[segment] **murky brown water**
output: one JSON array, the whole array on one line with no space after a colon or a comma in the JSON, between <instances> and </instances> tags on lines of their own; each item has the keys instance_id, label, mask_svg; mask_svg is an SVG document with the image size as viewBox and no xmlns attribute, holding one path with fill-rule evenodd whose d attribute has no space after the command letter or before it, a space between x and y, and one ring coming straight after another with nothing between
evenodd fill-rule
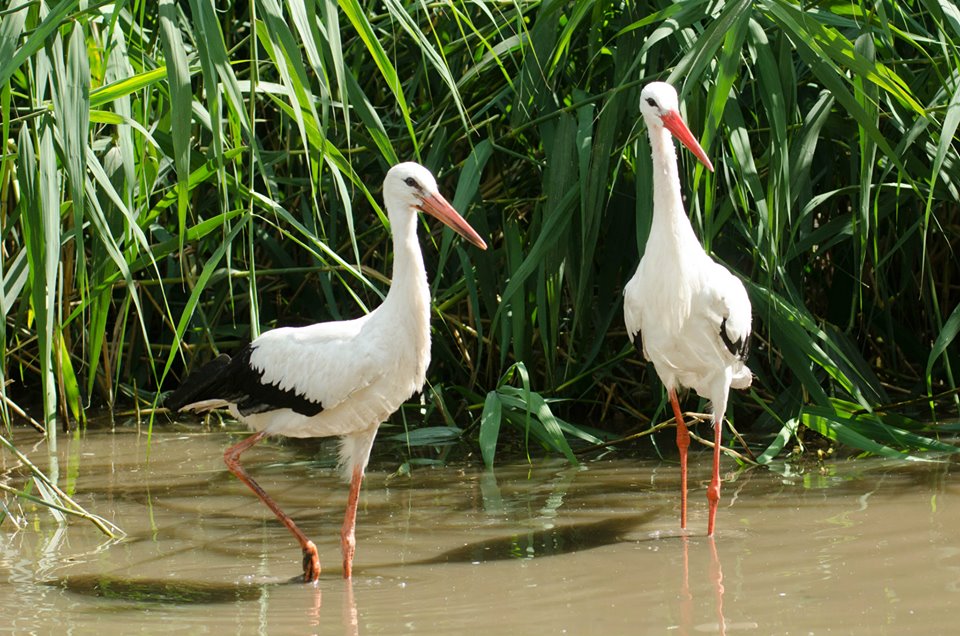
<instances>
[{"instance_id":1,"label":"murky brown water","mask_svg":"<svg viewBox=\"0 0 960 636\"><path fill-rule=\"evenodd\" d=\"M691 459L690 537L678 533L678 471L675 464L621 460L592 462L577 468L555 460L499 468L494 475L477 468L417 469L411 478L370 471L362 492L357 532L358 547L352 585L340 579L339 530L347 491L327 462L317 461L301 446L263 444L243 456L247 468L317 543L324 571L317 587L287 582L299 573L300 551L290 535L222 465L222 451L236 436L158 431L151 440L131 432L88 432L81 440L60 439L59 482L84 505L116 522L130 534L125 541L111 542L82 520L60 528L48 513L22 504L29 524L16 532L8 519L0 528L0 631L93 633L520 634L721 633L794 634L930 634L954 632L960 607L960 494L955 463L916 463L862 460L829 464L822 470L793 476L758 469L737 474L728 460L715 543L704 537L709 454L700 450ZM42 445L28 454L45 467ZM31 451L22 434L15 439L21 450Z\"/></svg>"}]
</instances>

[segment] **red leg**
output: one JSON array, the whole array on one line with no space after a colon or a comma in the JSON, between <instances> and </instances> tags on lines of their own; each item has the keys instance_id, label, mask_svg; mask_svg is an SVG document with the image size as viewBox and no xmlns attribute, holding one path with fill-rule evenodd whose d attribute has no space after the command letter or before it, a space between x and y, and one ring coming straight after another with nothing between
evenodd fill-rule
<instances>
[{"instance_id":1,"label":"red leg","mask_svg":"<svg viewBox=\"0 0 960 636\"><path fill-rule=\"evenodd\" d=\"M722 414L714 417L715 440L713 458L713 472L711 482L707 490L707 494L709 505L708 536L713 537L715 526L715 520L720 494L720 484L719 469L723 418Z\"/></svg>"},{"instance_id":2,"label":"red leg","mask_svg":"<svg viewBox=\"0 0 960 636\"><path fill-rule=\"evenodd\" d=\"M224 461L229 470L255 493L258 497L294 535L300 543L303 553L303 569L305 582L313 582L318 580L320 572L319 558L315 544L307 538L294 522L245 471L239 460L241 454L264 438L267 434L262 431L253 435L247 439L227 449L224 454Z\"/></svg>"},{"instance_id":3,"label":"red leg","mask_svg":"<svg viewBox=\"0 0 960 636\"><path fill-rule=\"evenodd\" d=\"M353 472L344 521L341 532L341 548L343 556L343 577L349 580L352 576L352 563L355 551L356 542L355 537L355 527L360 488L363 477L363 466L356 466Z\"/></svg>"},{"instance_id":4,"label":"red leg","mask_svg":"<svg viewBox=\"0 0 960 636\"><path fill-rule=\"evenodd\" d=\"M681 529L686 529L687 513L687 451L690 444L690 438L674 389L669 389L668 394L673 409L677 427L677 445L679 450L681 473Z\"/></svg>"}]
</instances>

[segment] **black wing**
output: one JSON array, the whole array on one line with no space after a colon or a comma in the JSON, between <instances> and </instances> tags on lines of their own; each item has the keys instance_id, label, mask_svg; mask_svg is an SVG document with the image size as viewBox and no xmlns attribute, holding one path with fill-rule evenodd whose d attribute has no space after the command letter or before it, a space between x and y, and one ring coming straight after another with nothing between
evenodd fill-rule
<instances>
[{"instance_id":1,"label":"black wing","mask_svg":"<svg viewBox=\"0 0 960 636\"><path fill-rule=\"evenodd\" d=\"M232 357L222 354L196 371L192 372L180 386L166 397L163 404L171 410L178 411L188 405L209 400L222 400L235 404L242 415L248 415L287 408L306 416L314 416L323 410L322 404L290 389L281 389L278 385L263 382L263 373L251 365L249 360L254 348L248 345Z\"/></svg>"},{"instance_id":2,"label":"black wing","mask_svg":"<svg viewBox=\"0 0 960 636\"><path fill-rule=\"evenodd\" d=\"M632 344L637 352L643 359L647 359L643 346L642 335L639 331L633 336Z\"/></svg>"},{"instance_id":3,"label":"black wing","mask_svg":"<svg viewBox=\"0 0 960 636\"><path fill-rule=\"evenodd\" d=\"M726 330L727 317L724 317L720 326L720 336L725 346L732 354L740 359L745 361L749 355L750 343L750 338L751 334L749 332L735 341L732 341Z\"/></svg>"}]
</instances>

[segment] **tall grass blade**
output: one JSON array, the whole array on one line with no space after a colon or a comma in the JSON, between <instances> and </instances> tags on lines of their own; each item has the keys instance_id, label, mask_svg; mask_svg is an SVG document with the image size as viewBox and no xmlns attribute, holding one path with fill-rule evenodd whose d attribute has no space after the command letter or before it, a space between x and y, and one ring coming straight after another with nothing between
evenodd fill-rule
<instances>
[{"instance_id":1,"label":"tall grass blade","mask_svg":"<svg viewBox=\"0 0 960 636\"><path fill-rule=\"evenodd\" d=\"M176 189L177 194L178 234L182 236L186 225L188 200L187 195L187 180L190 173L190 148L192 116L192 92L190 88L191 73L187 59L183 40L179 27L179 12L177 3L172 0L159 0L159 15L160 37L167 66L167 83L170 93L170 126L177 178Z\"/></svg>"}]
</instances>

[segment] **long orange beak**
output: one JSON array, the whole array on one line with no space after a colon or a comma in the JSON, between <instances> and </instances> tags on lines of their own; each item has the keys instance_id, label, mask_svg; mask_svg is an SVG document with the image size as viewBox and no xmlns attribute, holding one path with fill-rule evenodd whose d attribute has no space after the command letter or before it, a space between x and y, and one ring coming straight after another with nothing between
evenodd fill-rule
<instances>
[{"instance_id":1,"label":"long orange beak","mask_svg":"<svg viewBox=\"0 0 960 636\"><path fill-rule=\"evenodd\" d=\"M685 146L689 149L706 168L712 172L714 171L712 164L706 154L685 123L677 111L672 110L662 114L661 119L665 127Z\"/></svg>"},{"instance_id":2,"label":"long orange beak","mask_svg":"<svg viewBox=\"0 0 960 636\"><path fill-rule=\"evenodd\" d=\"M484 250L488 247L479 235L462 217L443 196L438 193L428 194L422 199L419 209L433 216L455 231L480 249Z\"/></svg>"}]
</instances>

